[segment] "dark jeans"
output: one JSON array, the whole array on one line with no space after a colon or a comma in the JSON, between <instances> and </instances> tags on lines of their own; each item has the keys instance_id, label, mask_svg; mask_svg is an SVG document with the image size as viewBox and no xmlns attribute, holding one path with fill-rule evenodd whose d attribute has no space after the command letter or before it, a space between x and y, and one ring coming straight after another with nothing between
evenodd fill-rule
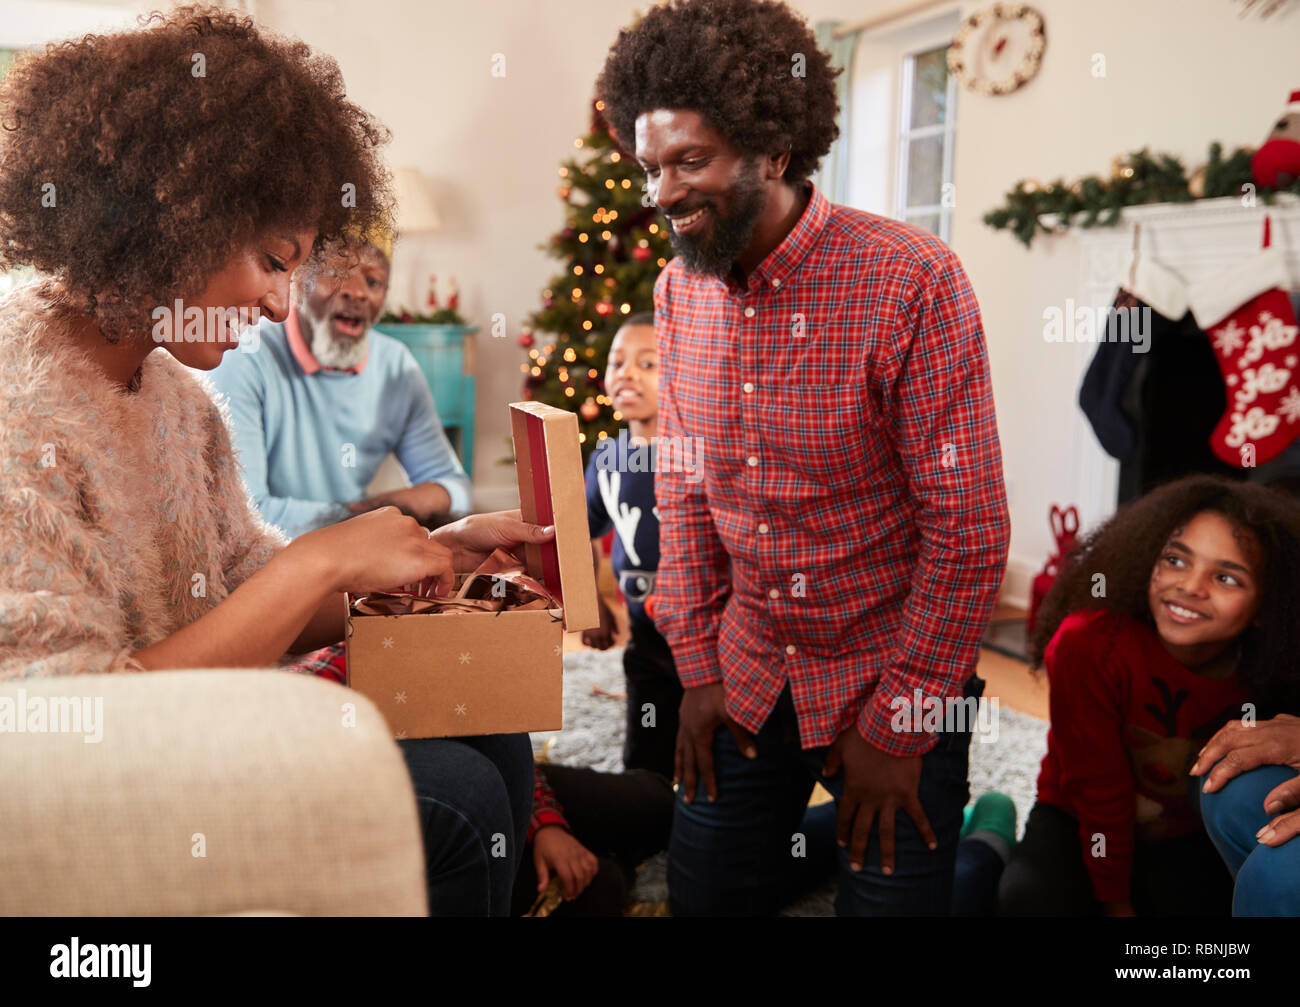
<instances>
[{"instance_id":1,"label":"dark jeans","mask_svg":"<svg viewBox=\"0 0 1300 1007\"><path fill-rule=\"evenodd\" d=\"M1265 797L1276 787L1295 777L1298 771L1286 766L1266 765L1241 774L1212 794L1200 794L1200 811L1208 833L1235 880L1232 909L1234 916L1300 917L1300 837L1292 838L1281 846L1273 847L1257 843L1255 833L1276 816L1263 811Z\"/></svg>"},{"instance_id":2,"label":"dark jeans","mask_svg":"<svg viewBox=\"0 0 1300 1007\"><path fill-rule=\"evenodd\" d=\"M709 803L702 785L693 803L678 800L669 850L669 886L672 915L766 915L776 912L797 892L805 875L799 860L799 829L814 782L819 779L838 800L843 792L844 770L828 780L820 776L828 748L801 750L794 706L787 686L756 739L757 759L744 758L725 726L716 729L713 747L718 800ZM970 732L940 733L938 743L923 756L918 796L939 842L932 852L905 811L895 817L895 872L886 876L880 869L879 822L874 822L862 871L850 871L847 850L836 847L839 864L838 915L887 915L946 916L950 913L955 853L969 792L967 775ZM973 674L966 687L967 696L980 696L984 682Z\"/></svg>"},{"instance_id":3,"label":"dark jeans","mask_svg":"<svg viewBox=\"0 0 1300 1007\"><path fill-rule=\"evenodd\" d=\"M999 883L1007 863L998 849L979 838L967 837L959 843L956 857L951 915L955 917L987 917L995 915Z\"/></svg>"},{"instance_id":4,"label":"dark jeans","mask_svg":"<svg viewBox=\"0 0 1300 1007\"><path fill-rule=\"evenodd\" d=\"M509 913L512 888L532 811L533 765L530 741L525 733L444 739L399 740L415 790L425 854L430 915L503 916Z\"/></svg>"},{"instance_id":5,"label":"dark jeans","mask_svg":"<svg viewBox=\"0 0 1300 1007\"><path fill-rule=\"evenodd\" d=\"M679 712L683 691L677 676L671 651L666 641L650 622L633 617L630 621L631 636L623 655L627 694L626 730L623 762L626 769L647 769L672 780L674 773L674 754Z\"/></svg>"},{"instance_id":6,"label":"dark jeans","mask_svg":"<svg viewBox=\"0 0 1300 1007\"><path fill-rule=\"evenodd\" d=\"M638 865L668 845L675 796L668 778L642 769L619 774L546 763L540 767L555 794L575 839L597 856L600 866L596 877L575 901L561 903L552 916L621 916ZM515 884L512 915L523 915L538 897L538 877L533 858L533 846L528 844Z\"/></svg>"},{"instance_id":7,"label":"dark jeans","mask_svg":"<svg viewBox=\"0 0 1300 1007\"><path fill-rule=\"evenodd\" d=\"M1060 808L1036 802L1028 817L1024 834L1002 876L998 896L998 914L1004 916L1088 916L1101 914L1104 908L1095 898L1076 819ZM1205 833L1156 842L1135 843L1130 901L1137 916L1203 917L1228 915L1232 897L1232 878Z\"/></svg>"}]
</instances>

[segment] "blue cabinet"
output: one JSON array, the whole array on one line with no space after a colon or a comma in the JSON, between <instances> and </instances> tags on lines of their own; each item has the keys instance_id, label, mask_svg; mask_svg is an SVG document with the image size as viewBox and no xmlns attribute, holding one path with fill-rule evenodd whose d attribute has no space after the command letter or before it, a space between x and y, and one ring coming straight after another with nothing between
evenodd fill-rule
<instances>
[{"instance_id":1,"label":"blue cabinet","mask_svg":"<svg viewBox=\"0 0 1300 1007\"><path fill-rule=\"evenodd\" d=\"M474 336L478 327L449 325L383 323L375 326L376 330L399 340L412 352L432 391L437 413L467 473L473 479L473 462L475 417Z\"/></svg>"}]
</instances>

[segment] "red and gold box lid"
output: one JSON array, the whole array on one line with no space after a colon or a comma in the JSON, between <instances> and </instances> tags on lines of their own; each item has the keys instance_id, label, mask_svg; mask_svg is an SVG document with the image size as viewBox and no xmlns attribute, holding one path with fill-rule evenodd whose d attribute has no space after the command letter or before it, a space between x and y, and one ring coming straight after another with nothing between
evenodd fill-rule
<instances>
[{"instance_id":1,"label":"red and gold box lid","mask_svg":"<svg viewBox=\"0 0 1300 1007\"><path fill-rule=\"evenodd\" d=\"M596 627L599 623L598 599L587 515L585 485L576 414L538 401L510 403L517 480L523 520L544 526L554 524L556 531L553 542L525 545L526 570L563 601L564 628L572 632Z\"/></svg>"}]
</instances>

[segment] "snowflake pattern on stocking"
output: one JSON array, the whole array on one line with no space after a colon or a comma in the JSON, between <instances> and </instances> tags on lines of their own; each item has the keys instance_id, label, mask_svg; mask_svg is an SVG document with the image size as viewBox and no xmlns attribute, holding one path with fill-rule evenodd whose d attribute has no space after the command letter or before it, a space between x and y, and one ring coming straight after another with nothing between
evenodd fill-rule
<instances>
[{"instance_id":1,"label":"snowflake pattern on stocking","mask_svg":"<svg viewBox=\"0 0 1300 1007\"><path fill-rule=\"evenodd\" d=\"M1235 320L1230 318L1226 324L1212 331L1215 349L1225 358L1240 350L1244 343L1245 329L1236 324Z\"/></svg>"},{"instance_id":2,"label":"snowflake pattern on stocking","mask_svg":"<svg viewBox=\"0 0 1300 1007\"><path fill-rule=\"evenodd\" d=\"M1242 304L1216 326L1207 329L1228 392L1229 408L1209 440L1218 458L1242 468L1262 464L1277 456L1296 437L1296 424L1300 424L1300 387L1292 383L1299 361L1295 350L1300 327L1292 310L1288 294L1275 286Z\"/></svg>"},{"instance_id":3,"label":"snowflake pattern on stocking","mask_svg":"<svg viewBox=\"0 0 1300 1007\"><path fill-rule=\"evenodd\" d=\"M1275 432L1280 422L1277 416L1269 414L1263 407L1256 406L1244 413L1238 411L1232 413L1230 430L1225 439L1226 443L1233 448L1238 448L1248 441L1256 442L1265 438Z\"/></svg>"},{"instance_id":4,"label":"snowflake pattern on stocking","mask_svg":"<svg viewBox=\"0 0 1300 1007\"><path fill-rule=\"evenodd\" d=\"M1279 405L1278 411L1286 420L1290 424L1300 420L1300 389L1292 385Z\"/></svg>"},{"instance_id":5,"label":"snowflake pattern on stocking","mask_svg":"<svg viewBox=\"0 0 1300 1007\"><path fill-rule=\"evenodd\" d=\"M1293 344L1300 330L1300 326L1287 324L1267 310L1258 314L1259 324L1249 326L1250 342L1238 363L1238 367L1243 367L1260 359L1266 350L1276 350Z\"/></svg>"}]
</instances>

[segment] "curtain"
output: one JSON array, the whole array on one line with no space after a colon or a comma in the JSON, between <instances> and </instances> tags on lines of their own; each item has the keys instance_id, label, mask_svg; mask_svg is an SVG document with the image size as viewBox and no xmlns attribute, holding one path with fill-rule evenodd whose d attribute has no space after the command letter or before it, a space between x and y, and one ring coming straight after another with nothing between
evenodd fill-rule
<instances>
[{"instance_id":1,"label":"curtain","mask_svg":"<svg viewBox=\"0 0 1300 1007\"><path fill-rule=\"evenodd\" d=\"M852 60L858 38L858 32L849 33L837 38L832 35L840 22L822 21L816 23L814 29L818 47L829 54L832 66L844 68L836 80L836 86L839 109L837 118L840 134L812 177L814 183L828 199L836 203L846 203L848 198L850 175L850 139L849 134Z\"/></svg>"}]
</instances>

